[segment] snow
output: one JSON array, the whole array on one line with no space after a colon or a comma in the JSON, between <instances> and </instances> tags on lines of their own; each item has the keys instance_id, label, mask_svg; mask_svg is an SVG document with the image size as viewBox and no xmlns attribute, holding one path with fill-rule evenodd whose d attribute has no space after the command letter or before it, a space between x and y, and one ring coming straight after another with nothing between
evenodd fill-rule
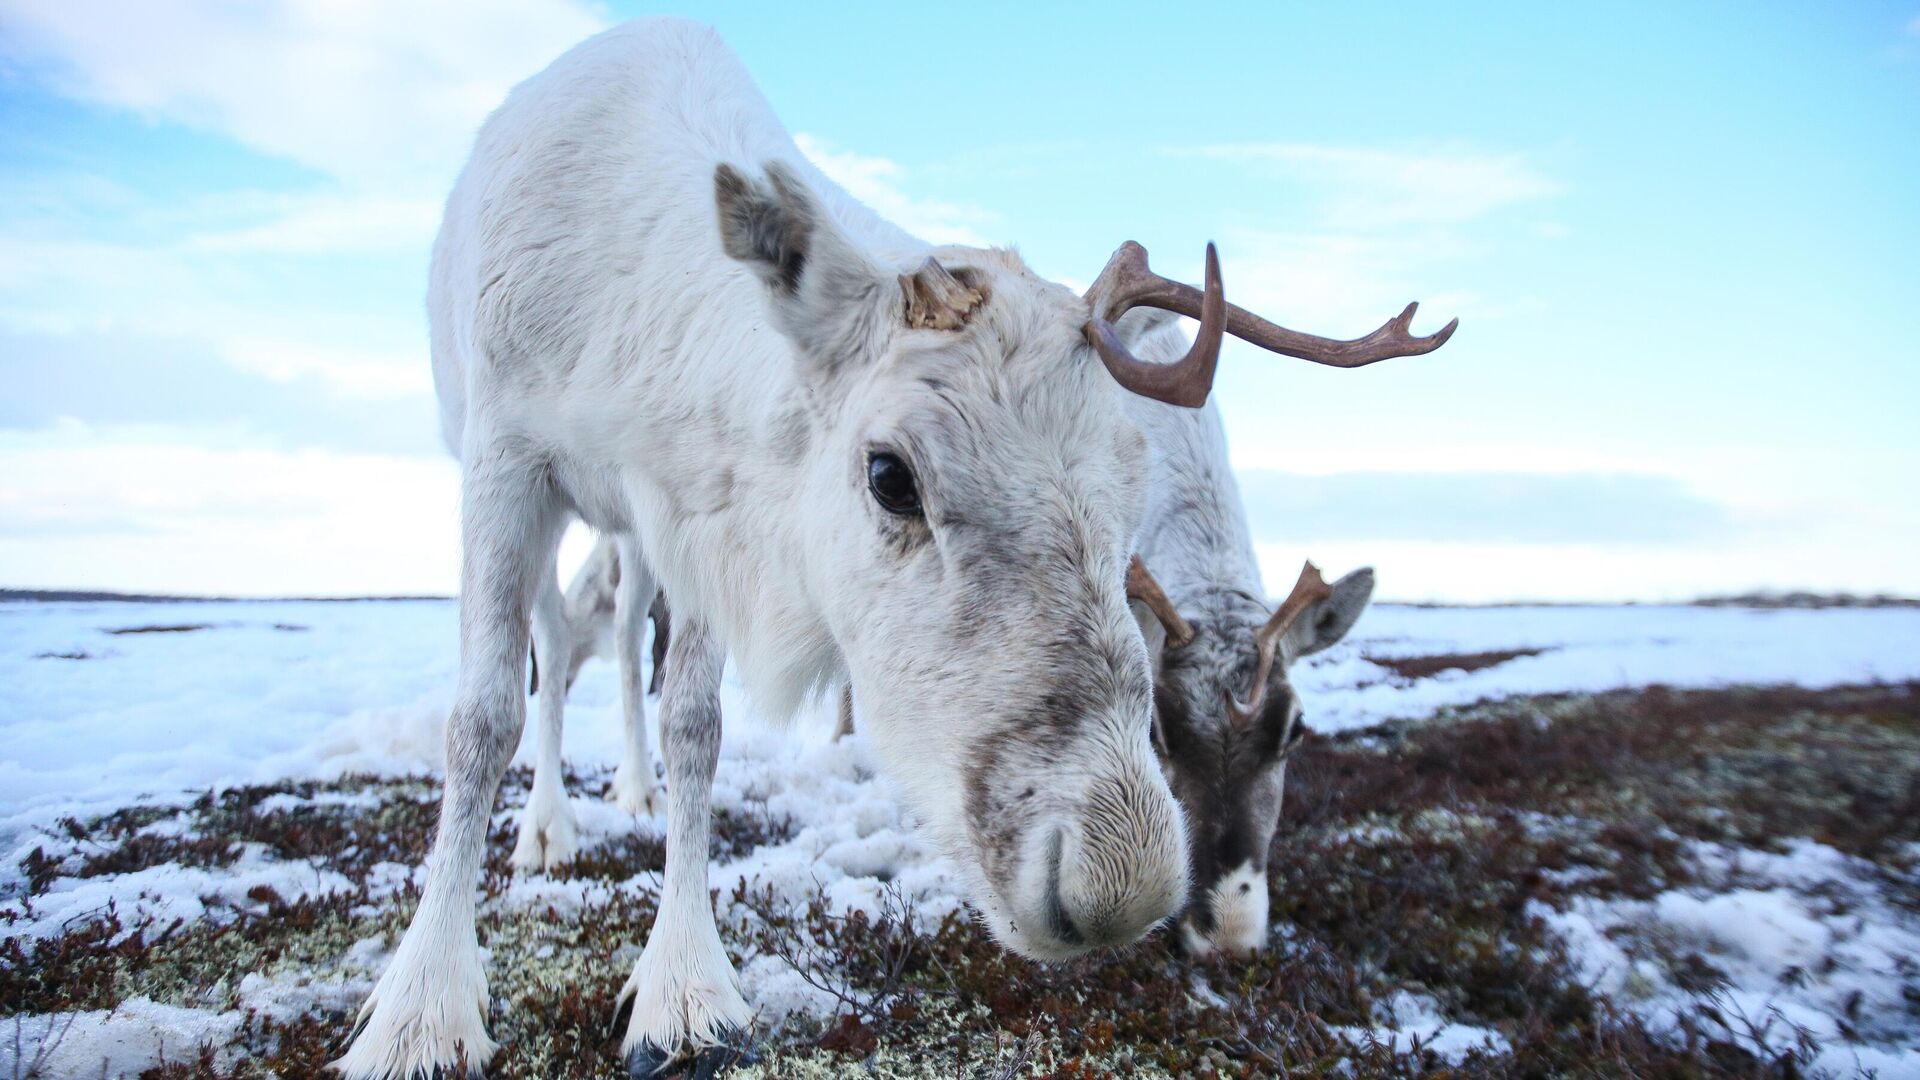
<instances>
[{"instance_id":1,"label":"snow","mask_svg":"<svg viewBox=\"0 0 1920 1080\"><path fill-rule=\"evenodd\" d=\"M1873 865L1810 840L1795 839L1780 853L1699 843L1691 847L1701 884L1641 900L1574 897L1563 912L1535 901L1532 911L1565 939L1576 968L1591 987L1652 1022L1656 1030L1675 1030L1686 1017L1700 1017L1703 1005L1728 1021L1721 1035L1755 1049L1788 1050L1801 1030L1822 1045L1814 1067L1848 1073L1871 1066L1885 1077L1920 1076L1920 1032L1913 1027L1908 999L1920 968L1920 915L1888 903ZM1720 975L1711 991L1684 990L1669 971L1668 962L1698 957Z\"/></svg>"},{"instance_id":2,"label":"snow","mask_svg":"<svg viewBox=\"0 0 1920 1080\"><path fill-rule=\"evenodd\" d=\"M8 1022L15 1028L0 1040L0 1076L83 1077L132 1076L165 1062L191 1058L203 1044L220 1045L230 1040L245 1019L242 1013L166 1005L136 997L111 1010L98 1010L44 1017L16 1018Z\"/></svg>"},{"instance_id":3,"label":"snow","mask_svg":"<svg viewBox=\"0 0 1920 1080\"><path fill-rule=\"evenodd\" d=\"M248 845L234 864L219 870L164 864L128 873L86 878L64 877L55 879L45 893L33 898L30 916L23 901L0 902L0 913L22 916L10 924L9 936L35 937L60 933L66 927L113 907L128 935L147 922L163 928L178 919L190 922L214 916L218 907L260 908L260 902L248 899L249 891L265 885L290 902L304 896L353 891L353 884L337 872L320 870L299 862L281 861L263 857L264 845Z\"/></svg>"},{"instance_id":4,"label":"snow","mask_svg":"<svg viewBox=\"0 0 1920 1080\"><path fill-rule=\"evenodd\" d=\"M0 603L0 895L18 892L21 859L36 846L54 860L76 852L58 823L148 801L172 805L211 787L367 773L397 777L437 772L456 673L456 611L449 601L404 602ZM1920 678L1920 610L1761 611L1673 607L1430 609L1382 605L1366 614L1352 638L1295 669L1310 724L1320 731L1358 728L1509 694L1598 690L1661 683L1680 687L1787 682L1811 686ZM1920 1074L1920 1047L1902 1025L1900 963L1920 953L1920 929L1882 899L1863 864L1808 841L1778 855L1700 847L1696 858L1727 884L1714 892L1673 892L1649 901L1585 901L1539 913L1564 935L1593 982L1668 1023L1691 1003L1643 946L1649 941L1691 942L1727 975L1730 1001L1830 1037L1838 1011L1854 1006L1871 1044L1826 1040L1827 1051L1890 1076ZM823 895L831 911L879 915L902 902L928 927L962 906L962 882L903 815L860 738L831 744L832 708L823 704L781 730L754 723L737 683L726 683L722 703L728 723L713 802L731 814L793 822L791 837L710 867L710 885L726 898L741 881L796 907ZM303 864L271 861L249 847L226 869L157 866L136 873L59 881L26 912L20 900L0 905L16 918L8 935L42 935L112 905L129 927L138 919L215 918L261 884L289 899L349 887L342 877ZM234 1015L133 1000L114 1011L28 1020L67 1025L58 1053L131 1073L155 1061L156 1048L218 1043ZM618 682L610 663L585 667L569 701L566 757L582 769L610 769L622 754ZM1433 999L1405 992L1382 1005L1371 1036L1403 1047L1415 1038L1447 1059L1503 1043L1498 1032L1451 1020ZM302 984L250 974L238 990L249 1006L271 1012L357 1000L386 957L378 943L362 942L327 979ZM744 962L742 984L764 1018L831 1015L835 1002L773 956ZM656 874L626 882L519 880L496 902L569 911L605 901L613 889L657 889ZM1475 671L1407 680L1368 660L1527 648L1543 652ZM647 828L602 800L574 794L584 847ZM419 880L419 868L384 864L370 880L375 900ZM114 635L112 629L200 624L206 629ZM535 725L528 724L517 761L530 764ZM308 802L276 795L259 812ZM186 821L169 816L147 828L180 830ZM363 796L326 792L321 799L350 805ZM1819 973L1826 957L1842 957L1840 969Z\"/></svg>"},{"instance_id":5,"label":"snow","mask_svg":"<svg viewBox=\"0 0 1920 1080\"><path fill-rule=\"evenodd\" d=\"M1491 1028L1448 1021L1438 1001L1428 995L1402 990L1375 1007L1376 1026L1372 1028L1339 1028L1340 1033L1355 1044L1364 1044L1371 1040L1387 1045L1396 1053L1411 1050L1415 1044L1448 1062L1459 1063L1471 1050L1494 1056L1505 1052L1511 1047L1505 1037Z\"/></svg>"},{"instance_id":6,"label":"snow","mask_svg":"<svg viewBox=\"0 0 1920 1080\"><path fill-rule=\"evenodd\" d=\"M456 607L448 601L360 602L0 603L0 851L21 829L66 814L102 813L149 795L169 799L186 790L290 778L331 778L348 773L400 774L435 771L442 762L441 732L457 673ZM1920 677L1920 609L1765 610L1675 607L1535 607L1439 609L1376 604L1363 618L1352 637L1295 669L1310 724L1321 732L1368 726L1390 718L1427 716L1440 707L1523 693L1587 691L1660 683L1680 687L1783 682L1813 687ZM617 681L611 665L585 667L569 701L568 758L582 764L615 765L621 752ZM1512 649L1547 650L1481 670L1407 681L1364 659ZM829 709L803 716L798 733L808 741L832 726ZM110 634L113 628L210 624L191 632ZM731 718L749 711L731 682L723 702ZM754 725L732 724L726 737L737 750ZM527 763L535 725L528 725L518 761ZM47 658L57 653L86 653L91 660ZM783 742L757 752L779 758Z\"/></svg>"},{"instance_id":7,"label":"snow","mask_svg":"<svg viewBox=\"0 0 1920 1080\"><path fill-rule=\"evenodd\" d=\"M1789 683L1813 688L1911 679L1920 673L1920 611L1909 609L1772 610L1673 606L1432 608L1377 604L1365 614L1351 637L1323 654L1308 658L1293 672L1311 727L1320 732L1368 727L1388 719L1425 717L1442 708L1517 694L1592 692L1660 684L1680 688ZM1426 679L1406 680L1362 657L1397 658L1518 649L1544 650L1475 672L1451 670Z\"/></svg>"}]
</instances>

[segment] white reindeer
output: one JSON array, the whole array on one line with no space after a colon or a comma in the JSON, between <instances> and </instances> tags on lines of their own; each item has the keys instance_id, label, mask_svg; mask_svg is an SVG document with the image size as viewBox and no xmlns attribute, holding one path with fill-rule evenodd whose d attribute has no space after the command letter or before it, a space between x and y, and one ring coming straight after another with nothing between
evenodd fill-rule
<instances>
[{"instance_id":1,"label":"white reindeer","mask_svg":"<svg viewBox=\"0 0 1920 1080\"><path fill-rule=\"evenodd\" d=\"M630 23L584 42L515 90L486 123L450 199L433 257L428 306L443 430L463 465L462 667L449 729L444 807L419 906L336 1067L353 1078L480 1070L493 1054L473 895L492 801L522 729L530 612L562 613L553 553L570 514L620 541L665 584L676 618L660 707L667 780L667 860L656 922L621 996L633 1005L623 1044L630 1073L649 1076L682 1051L699 1049L704 1070L752 1021L717 933L706 884L710 788L719 746L718 682L729 652L759 709L780 718L829 680L851 680L870 740L920 820L967 880L972 901L997 940L1024 955L1055 959L1134 939L1185 902L1186 828L1152 750L1149 658L1122 584L1145 498L1146 443L1124 408L1128 390L1189 407L1204 402L1225 329L1274 345L1287 332L1226 307L1211 256L1205 294L1117 260L1084 298L1036 276L1009 250L925 246L860 206L805 161L742 69L710 30L677 20ZM1204 316L1194 352L1168 367L1134 358L1109 320L1143 304ZM538 643L551 671L569 670L567 636Z\"/></svg>"}]
</instances>

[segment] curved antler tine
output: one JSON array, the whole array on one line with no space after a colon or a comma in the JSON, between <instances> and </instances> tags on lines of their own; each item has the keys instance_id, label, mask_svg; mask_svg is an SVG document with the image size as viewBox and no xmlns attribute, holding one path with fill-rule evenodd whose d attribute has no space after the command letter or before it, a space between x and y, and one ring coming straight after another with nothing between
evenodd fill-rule
<instances>
[{"instance_id":1,"label":"curved antler tine","mask_svg":"<svg viewBox=\"0 0 1920 1080\"><path fill-rule=\"evenodd\" d=\"M1417 302L1366 336L1346 341L1307 334L1277 325L1236 305L1226 304L1225 332L1266 350L1334 367L1356 368L1394 357L1422 355L1444 346L1459 325L1457 318L1432 335L1416 336L1411 329ZM1205 321L1208 292L1155 275L1147 266L1145 249L1130 241L1119 248L1087 295L1096 315L1088 330L1090 340L1098 340L1093 323L1116 319L1132 306L1151 306ZM1111 370L1117 367L1104 350L1102 356ZM1131 383L1116 371L1116 377L1131 387ZM1216 258L1209 244L1209 263ZM1123 359L1116 364L1130 372ZM1122 349L1118 356L1130 359Z\"/></svg>"},{"instance_id":2,"label":"curved antler tine","mask_svg":"<svg viewBox=\"0 0 1920 1080\"><path fill-rule=\"evenodd\" d=\"M1422 337L1411 334L1411 323L1418 306L1417 302L1410 304L1397 316L1366 336L1349 340L1331 339L1303 333L1280 326L1236 306L1230 305L1228 333L1266 350L1334 367L1357 368L1390 358L1425 354L1436 350L1450 338L1458 325L1457 317L1436 333Z\"/></svg>"},{"instance_id":3,"label":"curved antler tine","mask_svg":"<svg viewBox=\"0 0 1920 1080\"><path fill-rule=\"evenodd\" d=\"M1180 615L1158 583L1147 569L1142 559L1137 554L1131 557L1126 578L1126 593L1129 599L1141 601L1156 617L1166 631L1166 647L1173 650L1183 647L1192 641L1194 633L1189 623Z\"/></svg>"},{"instance_id":4,"label":"curved antler tine","mask_svg":"<svg viewBox=\"0 0 1920 1080\"><path fill-rule=\"evenodd\" d=\"M1398 342L1403 350L1395 355L1418 355L1433 351L1446 343L1459 325L1459 318L1453 318L1437 332L1423 336L1413 335L1411 325L1419 306L1419 301L1409 303L1397 317L1363 341L1377 337Z\"/></svg>"},{"instance_id":5,"label":"curved antler tine","mask_svg":"<svg viewBox=\"0 0 1920 1080\"><path fill-rule=\"evenodd\" d=\"M1113 377L1128 390L1166 403L1189 408L1201 408L1210 392L1231 307L1225 301L1216 248L1209 242L1206 254L1206 283L1203 291L1182 285L1178 287L1198 294L1198 306L1190 313L1160 302L1171 283L1151 273L1147 266L1145 248L1129 240L1115 254L1087 296L1097 312L1086 324L1086 336ZM1199 318L1201 325L1190 350L1180 361L1169 364L1141 361L1132 355L1118 337L1111 322L1133 306L1155 306Z\"/></svg>"},{"instance_id":6,"label":"curved antler tine","mask_svg":"<svg viewBox=\"0 0 1920 1080\"><path fill-rule=\"evenodd\" d=\"M1255 635L1257 663L1253 682L1247 701L1243 703L1228 693L1228 716L1236 729L1245 729L1261 712L1273 663L1281 640L1294 622L1313 604L1332 595L1332 591L1315 565L1307 560L1290 594Z\"/></svg>"},{"instance_id":7,"label":"curved antler tine","mask_svg":"<svg viewBox=\"0 0 1920 1080\"><path fill-rule=\"evenodd\" d=\"M1307 608L1316 602L1332 595L1332 589L1325 581L1318 568L1310 561L1306 561L1292 590L1257 634L1258 639L1264 641L1278 641Z\"/></svg>"},{"instance_id":8,"label":"curved antler tine","mask_svg":"<svg viewBox=\"0 0 1920 1080\"><path fill-rule=\"evenodd\" d=\"M1155 276L1148 267L1147 253L1142 245L1130 240L1121 244L1110 257L1109 261L1086 294L1093 315L1100 320L1115 321L1135 303L1135 298L1144 286L1150 285Z\"/></svg>"}]
</instances>

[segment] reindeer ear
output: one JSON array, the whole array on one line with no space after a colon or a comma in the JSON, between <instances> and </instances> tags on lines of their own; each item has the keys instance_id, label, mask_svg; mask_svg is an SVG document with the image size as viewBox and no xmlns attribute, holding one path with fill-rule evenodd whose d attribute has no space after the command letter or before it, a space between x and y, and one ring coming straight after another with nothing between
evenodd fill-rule
<instances>
[{"instance_id":1,"label":"reindeer ear","mask_svg":"<svg viewBox=\"0 0 1920 1080\"><path fill-rule=\"evenodd\" d=\"M783 167L770 162L767 168L771 185L756 182L724 162L715 168L715 195L723 246L728 256L747 264L772 288L791 294L797 290L809 253L818 215L811 199Z\"/></svg>"},{"instance_id":2,"label":"reindeer ear","mask_svg":"<svg viewBox=\"0 0 1920 1080\"><path fill-rule=\"evenodd\" d=\"M876 345L886 329L895 296L880 268L842 233L821 209L801 177L781 162L771 161L765 164L766 182L754 180L727 163L718 165L713 176L720 238L726 254L750 267L766 286L776 327L806 353L830 368L877 353Z\"/></svg>"},{"instance_id":3,"label":"reindeer ear","mask_svg":"<svg viewBox=\"0 0 1920 1080\"><path fill-rule=\"evenodd\" d=\"M965 267L951 273L934 258L929 257L913 273L900 275L898 280L905 299L905 323L911 329L957 330L964 326L974 312L985 300L984 282L977 273Z\"/></svg>"},{"instance_id":4,"label":"reindeer ear","mask_svg":"<svg viewBox=\"0 0 1920 1080\"><path fill-rule=\"evenodd\" d=\"M1365 567L1347 574L1332 585L1331 595L1312 604L1295 622L1288 632L1288 658L1292 660L1321 651L1337 643L1345 637L1368 605L1375 586L1373 568Z\"/></svg>"}]
</instances>

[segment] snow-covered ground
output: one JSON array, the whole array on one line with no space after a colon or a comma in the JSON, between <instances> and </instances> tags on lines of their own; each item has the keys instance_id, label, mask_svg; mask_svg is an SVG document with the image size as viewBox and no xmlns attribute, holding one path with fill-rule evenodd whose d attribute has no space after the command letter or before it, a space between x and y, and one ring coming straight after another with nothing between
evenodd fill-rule
<instances>
[{"instance_id":1,"label":"snow-covered ground","mask_svg":"<svg viewBox=\"0 0 1920 1080\"><path fill-rule=\"evenodd\" d=\"M455 608L450 602L1 603L0 619L0 897L16 892L22 859L36 847L60 856L59 822L218 786L363 774L402 776L436 771L456 672ZM1664 684L1681 688L1783 682L1813 687L1920 679L1920 610L1765 611L1676 607L1435 609L1380 605L1367 614L1349 640L1296 672L1310 725L1323 733L1430 715L1444 707L1515 695ZM1869 1061L1885 1075L1920 1075L1920 1025L1898 1025L1900 992L1920 993L1913 974L1886 954L1920 945L1913 917L1890 911L1848 859L1808 847L1787 862L1752 863L1725 894L1594 903L1549 915L1596 981L1658 1013L1680 992L1635 973L1621 942L1635 926L1726 937L1754 994L1742 1007L1766 1009L1789 971L1837 940L1857 957L1864 979L1787 994L1794 1020L1830 1034L1829 1014L1860 989L1880 1029ZM792 820L794 835L713 870L716 889L744 880L798 901L822 890L836 908L880 909L884 881L934 919L959 905L957 883L901 818L858 740L830 745L831 709L819 708L782 731L755 724L735 684L723 703L730 718L715 805ZM13 900L8 935L42 935L113 901L119 911L202 917L208 896L240 901L261 884L288 898L338 888L324 873L246 856L218 871L162 866L127 875L65 879L26 912ZM128 1061L150 1061L154 1040L217 1036L223 1014L148 1004L73 1020L63 1045L97 1073L101 1047L135 1046ZM585 771L612 767L620 755L617 678L609 663L585 669L570 698L566 755ZM1381 1039L1417 1034L1457 1050L1501 1043L1496 1033L1451 1022L1424 999L1405 994L1381 1007ZM833 1002L764 956L742 973L761 1015L832 1014ZM1485 668L1407 679L1370 660L1539 649ZM578 907L603 883L536 880L519 884L503 902ZM575 793L586 846L633 830L635 823L598 799ZM326 992L353 998L383 958L368 945L360 968ZM1855 901L1840 908L1813 898L1848 888ZM1700 857L1738 865L1741 853L1705 852ZM531 761L532 724L518 760ZM393 889L410 875L394 866Z\"/></svg>"},{"instance_id":2,"label":"snow-covered ground","mask_svg":"<svg viewBox=\"0 0 1920 1080\"><path fill-rule=\"evenodd\" d=\"M143 794L165 795L215 785L369 772L405 774L439 767L441 730L458 668L454 604L437 601L398 602L140 603L0 603L0 839L47 816L113 808ZM1295 671L1311 727L1323 733L1430 714L1439 707L1525 693L1588 691L1656 684L1684 687L1785 683L1813 687L1920 678L1920 609L1762 610L1679 607L1533 607L1445 609L1376 605L1346 641ZM616 764L621 751L617 680L609 663L586 667L569 701L568 759L578 764ZM1407 681L1364 659L1536 648L1544 651L1484 669ZM801 718L791 736L815 743L832 724L823 711ZM768 733L750 722L730 725L728 739L760 742ZM112 629L205 624L192 632L113 634ZM727 716L745 716L746 704L730 684ZM519 763L530 763L534 725L527 726Z\"/></svg>"}]
</instances>

